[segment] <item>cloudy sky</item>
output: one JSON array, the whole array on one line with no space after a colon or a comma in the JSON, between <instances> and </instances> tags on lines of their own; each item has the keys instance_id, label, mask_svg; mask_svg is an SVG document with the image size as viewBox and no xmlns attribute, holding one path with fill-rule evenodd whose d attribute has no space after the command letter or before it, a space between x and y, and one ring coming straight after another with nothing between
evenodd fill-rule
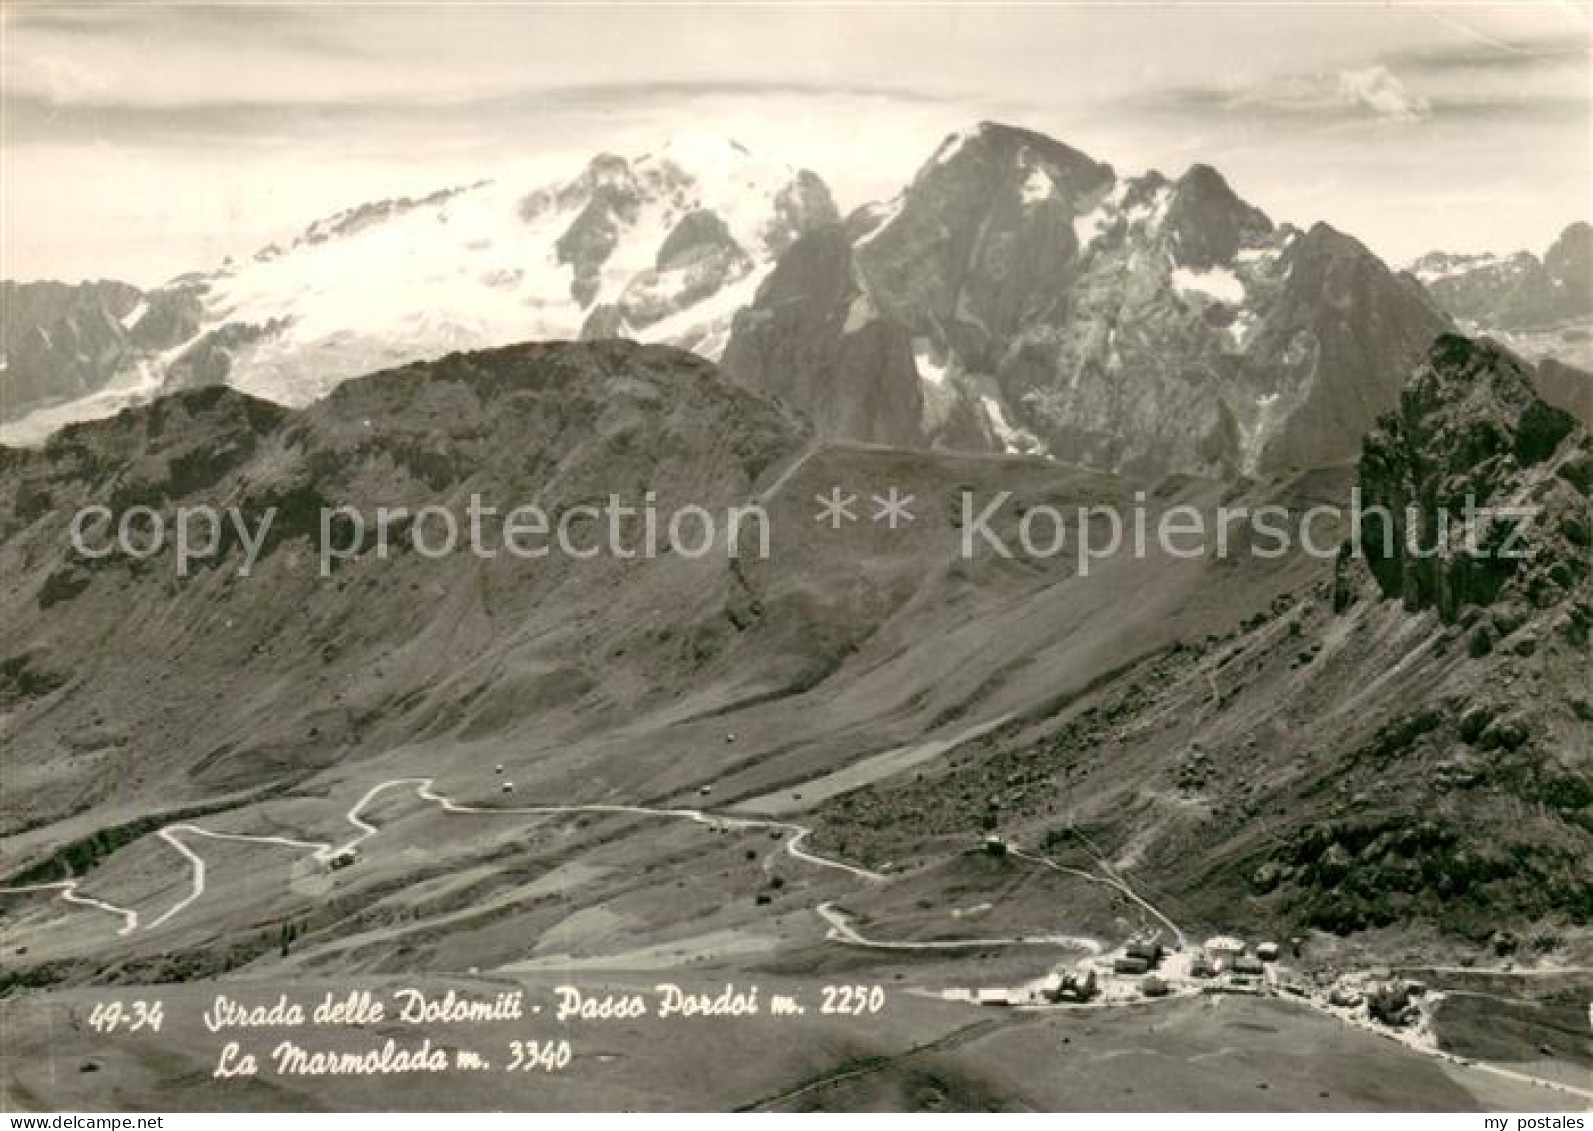
<instances>
[{"instance_id":1,"label":"cloudy sky","mask_svg":"<svg viewBox=\"0 0 1593 1131\"><path fill-rule=\"evenodd\" d=\"M573 175L596 150L642 153L673 132L710 130L822 173L845 208L894 193L946 133L985 118L1036 127L1128 172L1210 162L1277 220L1334 222L1398 262L1425 250L1541 249L1571 219L1588 218L1593 169L1589 4L1368 3L1000 4L573 4L105 5L8 1L0 11L3 73L3 275L13 278L121 277L146 286L290 235L317 217L353 204L496 176L536 184Z\"/></svg>"}]
</instances>

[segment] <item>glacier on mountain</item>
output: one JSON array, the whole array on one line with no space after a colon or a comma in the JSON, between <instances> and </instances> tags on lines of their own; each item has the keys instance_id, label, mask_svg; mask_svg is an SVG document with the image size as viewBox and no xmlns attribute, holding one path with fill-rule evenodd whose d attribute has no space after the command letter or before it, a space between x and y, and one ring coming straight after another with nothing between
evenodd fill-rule
<instances>
[{"instance_id":1,"label":"glacier on mountain","mask_svg":"<svg viewBox=\"0 0 1593 1131\"><path fill-rule=\"evenodd\" d=\"M191 295L199 312L194 330L174 348L133 356L90 394L38 408L0 427L0 440L10 444L38 442L64 423L104 416L173 388L220 382L279 403L302 406L350 377L424 357L524 340L622 336L679 345L715 359L723 350L735 310L750 301L778 255L806 230L838 218L827 189L816 175L755 155L733 141L706 135L679 135L655 151L628 159L602 154L572 181L533 189L491 180L410 199L365 204L317 222L286 247L274 246L208 273L181 276L165 288ZM146 315L143 302L122 319L127 327Z\"/></svg>"}]
</instances>

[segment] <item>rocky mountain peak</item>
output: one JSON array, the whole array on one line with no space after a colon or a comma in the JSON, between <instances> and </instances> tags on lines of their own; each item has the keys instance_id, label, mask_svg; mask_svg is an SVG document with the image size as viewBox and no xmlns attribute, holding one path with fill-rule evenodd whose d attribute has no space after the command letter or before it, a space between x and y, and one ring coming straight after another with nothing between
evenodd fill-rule
<instances>
[{"instance_id":1,"label":"rocky mountain peak","mask_svg":"<svg viewBox=\"0 0 1593 1131\"><path fill-rule=\"evenodd\" d=\"M129 368L146 351L165 350L182 343L196 331L200 305L192 288L178 284L147 293L127 283L107 280L69 284L53 282L21 283L7 280L0 284L0 418L8 419L41 406L94 393L103 384L106 373Z\"/></svg>"},{"instance_id":2,"label":"rocky mountain peak","mask_svg":"<svg viewBox=\"0 0 1593 1131\"><path fill-rule=\"evenodd\" d=\"M1360 258L1371 254L1364 244L1353 236L1341 231L1324 221L1317 221L1306 230L1298 249L1301 254L1313 253L1336 258Z\"/></svg>"},{"instance_id":3,"label":"rocky mountain peak","mask_svg":"<svg viewBox=\"0 0 1593 1131\"><path fill-rule=\"evenodd\" d=\"M636 157L600 152L568 179L533 189L492 181L347 209L315 224L291 244L209 272L189 273L157 292L118 291L106 299L49 300L7 295L5 341L13 344L2 377L6 442L35 443L67 421L101 417L166 390L219 381L284 404L305 405L347 378L427 356L527 339L624 336L671 343L715 359L722 353L734 310L748 302L775 261L802 233L836 221L838 212L823 180L723 138L688 133Z\"/></svg>"},{"instance_id":4,"label":"rocky mountain peak","mask_svg":"<svg viewBox=\"0 0 1593 1131\"><path fill-rule=\"evenodd\" d=\"M953 180L974 187L990 188L993 182L1006 181L1012 184L1023 184L1037 168L1052 181L1063 196L1078 197L1100 189L1113 179L1112 168L1057 140L1029 129L986 121L970 129L949 135L917 174L908 194L921 184Z\"/></svg>"},{"instance_id":5,"label":"rocky mountain peak","mask_svg":"<svg viewBox=\"0 0 1593 1131\"><path fill-rule=\"evenodd\" d=\"M1586 264L1593 255L1593 225L1586 221L1576 221L1567 225L1545 254L1545 262L1551 264L1561 262Z\"/></svg>"},{"instance_id":6,"label":"rocky mountain peak","mask_svg":"<svg viewBox=\"0 0 1593 1131\"><path fill-rule=\"evenodd\" d=\"M839 222L840 214L827 185L818 175L807 169L799 169L794 177L774 195L772 213L762 235L770 254L777 257L785 252L793 242L803 234Z\"/></svg>"},{"instance_id":7,"label":"rocky mountain peak","mask_svg":"<svg viewBox=\"0 0 1593 1131\"><path fill-rule=\"evenodd\" d=\"M1174 182L1156 171L1119 179L1110 166L1033 131L987 122L947 137L894 200L857 209L847 221L848 275L858 294L837 322L838 301L828 291L807 319L769 306L763 291L736 331L759 336L758 346L738 353L735 373L748 386L773 390L825 421L815 390L791 382L842 333L876 320L910 341L926 418L916 427L932 442L1033 452L1107 469L1177 470L1201 474L1255 473L1348 462L1377 414L1393 407L1402 380L1447 322L1417 284L1388 270L1366 247L1324 224L1302 233L1245 202L1211 166L1195 165ZM801 343L784 335L779 350L761 328L799 322L830 340ZM895 421L890 436L912 435L913 422ZM814 296L797 288L779 301L802 303ZM907 407L913 399L894 395L880 402ZM897 383L905 367L892 364L888 381Z\"/></svg>"},{"instance_id":8,"label":"rocky mountain peak","mask_svg":"<svg viewBox=\"0 0 1593 1131\"><path fill-rule=\"evenodd\" d=\"M955 351L969 369L992 373L1017 327L1055 308L1074 273L1081 242L1073 221L1101 198L1113 181L1112 169L1071 148L1027 129L984 123L946 138L895 202L854 216L854 254L860 280L880 311L941 351Z\"/></svg>"},{"instance_id":9,"label":"rocky mountain peak","mask_svg":"<svg viewBox=\"0 0 1593 1131\"><path fill-rule=\"evenodd\" d=\"M1435 339L1425 364L1414 373L1401 396L1401 411L1408 423L1424 422L1435 427L1452 421L1457 417L1507 417L1521 413L1535 398L1526 363L1497 342L1487 338L1472 339L1457 333L1444 333Z\"/></svg>"},{"instance_id":10,"label":"rocky mountain peak","mask_svg":"<svg viewBox=\"0 0 1593 1131\"><path fill-rule=\"evenodd\" d=\"M1162 225L1178 265L1204 270L1231 263L1241 247L1258 242L1271 233L1273 225L1265 214L1239 197L1217 170L1208 165L1195 164L1177 181Z\"/></svg>"},{"instance_id":11,"label":"rocky mountain peak","mask_svg":"<svg viewBox=\"0 0 1593 1131\"><path fill-rule=\"evenodd\" d=\"M794 243L759 290L753 307L738 312L723 363L726 376L737 384L757 390L807 414L824 435L916 446L922 443L923 396L909 333L901 324L878 317L859 280L846 228L836 224L810 232Z\"/></svg>"},{"instance_id":12,"label":"rocky mountain peak","mask_svg":"<svg viewBox=\"0 0 1593 1131\"><path fill-rule=\"evenodd\" d=\"M584 204L595 198L616 201L637 196L639 192L637 181L627 158L616 154L603 152L594 156L579 175L567 183L554 194L554 198L561 206Z\"/></svg>"},{"instance_id":13,"label":"rocky mountain peak","mask_svg":"<svg viewBox=\"0 0 1593 1131\"><path fill-rule=\"evenodd\" d=\"M1525 249L1509 253L1455 253L1436 250L1413 261L1411 269L1438 304L1472 332L1499 337L1524 356L1547 365L1550 358L1587 370L1593 370L1593 225L1581 220L1568 225L1541 256ZM1564 407L1593 405L1593 377L1569 369L1555 376L1553 400ZM1593 413L1584 407L1576 409L1584 420L1593 420ZM1540 372L1540 387L1549 392Z\"/></svg>"},{"instance_id":14,"label":"rocky mountain peak","mask_svg":"<svg viewBox=\"0 0 1593 1131\"><path fill-rule=\"evenodd\" d=\"M709 209L698 209L686 214L672 229L659 248L656 258L656 266L661 271L681 268L716 254L739 255L741 251L724 222L715 212Z\"/></svg>"},{"instance_id":15,"label":"rocky mountain peak","mask_svg":"<svg viewBox=\"0 0 1593 1131\"><path fill-rule=\"evenodd\" d=\"M1593 314L1593 226L1583 220L1568 225L1544 255L1543 266L1552 278L1565 291L1565 301L1568 306L1578 306L1587 313Z\"/></svg>"},{"instance_id":16,"label":"rocky mountain peak","mask_svg":"<svg viewBox=\"0 0 1593 1131\"><path fill-rule=\"evenodd\" d=\"M1365 439L1359 467L1363 499L1359 533L1371 573L1385 595L1400 597L1410 609L1435 608L1445 621L1457 621L1468 607L1514 602L1519 618L1575 600L1593 574L1593 530L1589 518L1589 496L1593 491L1593 441L1572 415L1537 398L1530 365L1494 341L1447 333L1439 336L1401 394L1399 405ZM1584 645L1593 607L1583 600L1562 627ZM1506 506L1531 512L1505 514ZM1486 512L1473 526L1471 513Z\"/></svg>"}]
</instances>

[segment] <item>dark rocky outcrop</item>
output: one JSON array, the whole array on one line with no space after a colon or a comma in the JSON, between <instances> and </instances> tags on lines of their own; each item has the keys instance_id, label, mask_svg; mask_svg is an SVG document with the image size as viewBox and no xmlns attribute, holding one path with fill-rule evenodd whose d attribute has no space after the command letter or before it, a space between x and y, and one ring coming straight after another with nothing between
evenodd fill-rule
<instances>
[{"instance_id":1,"label":"dark rocky outcrop","mask_svg":"<svg viewBox=\"0 0 1593 1131\"><path fill-rule=\"evenodd\" d=\"M1163 232L1175 260L1180 265L1203 269L1230 264L1241 247L1253 246L1273 231L1273 224L1263 212L1239 198L1218 171L1208 165L1196 164L1189 169L1177 184L1167 210Z\"/></svg>"},{"instance_id":2,"label":"dark rocky outcrop","mask_svg":"<svg viewBox=\"0 0 1593 1131\"><path fill-rule=\"evenodd\" d=\"M1110 470L1228 475L1347 463L1377 416L1394 406L1402 380L1448 321L1414 281L1391 271L1360 243L1320 223L1306 232L1274 224L1207 165L1195 165L1175 181L1154 172L1121 180L1108 165L1035 132L987 122L946 139L896 200L858 210L845 223L857 300L851 318L811 319L799 326L760 299L732 333L761 335L771 321L787 328L783 353L824 357L866 317L906 331L924 384L921 421L870 421L871 438L893 442L917 432L933 444L1046 452L1062 460ZM780 357L731 344L740 380L767 389L790 379L756 372L760 357L773 365ZM905 412L914 399L892 391L880 401ZM798 330L830 337L797 346L791 336ZM898 383L900 370L892 366L881 379Z\"/></svg>"},{"instance_id":3,"label":"dark rocky outcrop","mask_svg":"<svg viewBox=\"0 0 1593 1131\"><path fill-rule=\"evenodd\" d=\"M228 322L204 333L169 363L166 373L166 388L174 390L226 383L240 351L283 331L288 324L283 320L273 319L262 325L243 322Z\"/></svg>"},{"instance_id":4,"label":"dark rocky outcrop","mask_svg":"<svg viewBox=\"0 0 1593 1131\"><path fill-rule=\"evenodd\" d=\"M585 192L586 204L555 244L557 262L572 267L571 296L583 306L590 303L598 291L601 268L617 244L620 227L634 220L643 193L625 159L614 154L601 154L592 161L581 178L566 190L579 189Z\"/></svg>"},{"instance_id":5,"label":"dark rocky outcrop","mask_svg":"<svg viewBox=\"0 0 1593 1131\"><path fill-rule=\"evenodd\" d=\"M1401 396L1400 405L1366 439L1359 469L1363 510L1358 533L1368 566L1381 591L1415 610L1434 608L1445 621L1457 621L1467 609L1513 598L1538 609L1562 603L1586 587L1593 565L1588 536L1589 499L1584 469L1593 464L1593 443L1574 417L1536 397L1530 366L1495 343L1448 334L1439 338ZM1530 507L1532 514L1501 514L1504 507Z\"/></svg>"},{"instance_id":6,"label":"dark rocky outcrop","mask_svg":"<svg viewBox=\"0 0 1593 1131\"><path fill-rule=\"evenodd\" d=\"M92 394L151 352L167 349L191 338L199 329L200 303L196 289L179 284L147 293L127 283L104 280L73 285L55 282L21 283L7 280L0 284L0 342L4 342L4 369L0 371L0 419L13 420L37 407Z\"/></svg>"},{"instance_id":7,"label":"dark rocky outcrop","mask_svg":"<svg viewBox=\"0 0 1593 1131\"><path fill-rule=\"evenodd\" d=\"M682 269L702 260L724 257L744 256L724 222L711 210L697 209L684 216L668 234L658 250L656 258L656 269L662 271Z\"/></svg>"},{"instance_id":8,"label":"dark rocky outcrop","mask_svg":"<svg viewBox=\"0 0 1593 1131\"><path fill-rule=\"evenodd\" d=\"M908 329L873 310L856 279L851 246L839 224L803 236L790 248L761 287L753 307L739 313L722 365L729 380L787 403L810 417L822 433L837 437L913 446L923 443L921 390Z\"/></svg>"},{"instance_id":9,"label":"dark rocky outcrop","mask_svg":"<svg viewBox=\"0 0 1593 1131\"><path fill-rule=\"evenodd\" d=\"M781 254L804 233L840 221L839 212L826 184L818 175L807 169L800 169L792 180L775 195L773 213L764 231L764 239L770 251L777 255Z\"/></svg>"},{"instance_id":10,"label":"dark rocky outcrop","mask_svg":"<svg viewBox=\"0 0 1593 1131\"><path fill-rule=\"evenodd\" d=\"M615 303L595 306L582 329L583 338L633 335L743 279L754 267L753 261L735 241L725 223L712 210L700 209L687 213L668 234L658 250L655 267L635 274Z\"/></svg>"},{"instance_id":11,"label":"dark rocky outcrop","mask_svg":"<svg viewBox=\"0 0 1593 1131\"><path fill-rule=\"evenodd\" d=\"M1539 363L1534 374L1534 384L1538 393L1547 403L1571 413L1587 427L1593 430L1593 373L1550 358Z\"/></svg>"},{"instance_id":12,"label":"dark rocky outcrop","mask_svg":"<svg viewBox=\"0 0 1593 1131\"><path fill-rule=\"evenodd\" d=\"M1410 278L1393 273L1360 242L1320 222L1290 245L1280 267L1286 279L1241 366L1251 382L1293 391L1294 409L1264 446L1259 467L1269 470L1319 466L1353 459L1362 438L1380 415L1396 405L1406 376L1421 360L1435 337L1448 323Z\"/></svg>"}]
</instances>

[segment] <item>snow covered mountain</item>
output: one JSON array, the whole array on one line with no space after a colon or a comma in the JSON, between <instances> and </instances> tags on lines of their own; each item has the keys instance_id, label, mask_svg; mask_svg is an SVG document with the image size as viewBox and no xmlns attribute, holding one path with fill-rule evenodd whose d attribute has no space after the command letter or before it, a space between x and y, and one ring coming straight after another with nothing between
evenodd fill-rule
<instances>
[{"instance_id":1,"label":"snow covered mountain","mask_svg":"<svg viewBox=\"0 0 1593 1131\"><path fill-rule=\"evenodd\" d=\"M286 405L305 405L349 377L448 352L526 340L622 337L669 343L721 362L731 380L803 410L826 435L903 445L1037 453L1108 470L1235 475L1345 462L1453 315L1472 322L1468 296L1509 292L1505 314L1480 299L1482 313L1525 317L1586 296L1588 227L1574 225L1542 262L1524 253L1526 275L1554 277L1550 289L1488 286L1520 271L1433 255L1415 265L1429 286L1389 268L1359 242L1325 225L1276 224L1203 164L1174 179L1153 171L1132 177L1035 131L987 122L948 137L893 200L860 208L842 221L823 181L717 138L682 137L635 159L600 154L570 181L534 189L493 181L361 206L314 223L292 242L145 294L118 284L8 288L5 371L0 373L0 441L32 444L65 422L103 416L169 390L220 382ZM1583 375L1561 366L1539 380L1556 403L1583 413ZM1535 350L1495 320L1479 324L1529 354L1565 356L1563 347Z\"/></svg>"},{"instance_id":2,"label":"snow covered mountain","mask_svg":"<svg viewBox=\"0 0 1593 1131\"><path fill-rule=\"evenodd\" d=\"M52 402L70 401L98 393L117 372L137 373L144 360L191 339L198 331L201 308L195 297L181 289L145 293L130 284L110 280L88 281L73 285L51 281L20 283L7 280L0 284L0 419L11 419Z\"/></svg>"},{"instance_id":3,"label":"snow covered mountain","mask_svg":"<svg viewBox=\"0 0 1593 1131\"><path fill-rule=\"evenodd\" d=\"M1037 452L1113 470L1170 470L1223 474L1350 460L1378 414L1392 407L1404 379L1448 321L1414 279L1390 271L1365 246L1321 223L1306 231L1274 223L1237 196L1215 169L1198 164L1174 181L1154 171L1132 178L1042 134L986 122L945 140L896 200L859 209L843 227L813 234L794 247L737 322L723 363L733 379L796 403L832 430L856 439Z\"/></svg>"},{"instance_id":4,"label":"snow covered mountain","mask_svg":"<svg viewBox=\"0 0 1593 1131\"><path fill-rule=\"evenodd\" d=\"M1593 225L1580 221L1568 225L1541 257L1527 250L1507 255L1432 252L1416 260L1409 268L1431 293L1437 303L1469 330L1495 336L1531 359L1551 357L1588 369L1593 367Z\"/></svg>"},{"instance_id":5,"label":"snow covered mountain","mask_svg":"<svg viewBox=\"0 0 1593 1131\"><path fill-rule=\"evenodd\" d=\"M1593 317L1593 224L1578 222L1568 225L1541 258L1528 250L1509 255L1430 253L1413 262L1411 269L1444 308L1456 317L1488 328L1515 329L1545 326L1564 319Z\"/></svg>"},{"instance_id":6,"label":"snow covered mountain","mask_svg":"<svg viewBox=\"0 0 1593 1131\"><path fill-rule=\"evenodd\" d=\"M176 279L151 297L119 293L114 313L128 332L112 349L93 350L72 381L23 379L10 357L4 373L5 443L34 443L65 422L103 416L171 389L219 382L290 406L308 403L349 377L418 358L523 340L621 336L674 344L717 359L736 308L750 301L777 257L804 232L838 218L829 190L816 175L755 156L734 141L685 135L633 160L603 153L569 182L535 189L490 182L364 205L314 223L287 247L267 246L247 261ZM155 306L184 308L181 336L134 334ZM51 376L62 367L32 366Z\"/></svg>"}]
</instances>

